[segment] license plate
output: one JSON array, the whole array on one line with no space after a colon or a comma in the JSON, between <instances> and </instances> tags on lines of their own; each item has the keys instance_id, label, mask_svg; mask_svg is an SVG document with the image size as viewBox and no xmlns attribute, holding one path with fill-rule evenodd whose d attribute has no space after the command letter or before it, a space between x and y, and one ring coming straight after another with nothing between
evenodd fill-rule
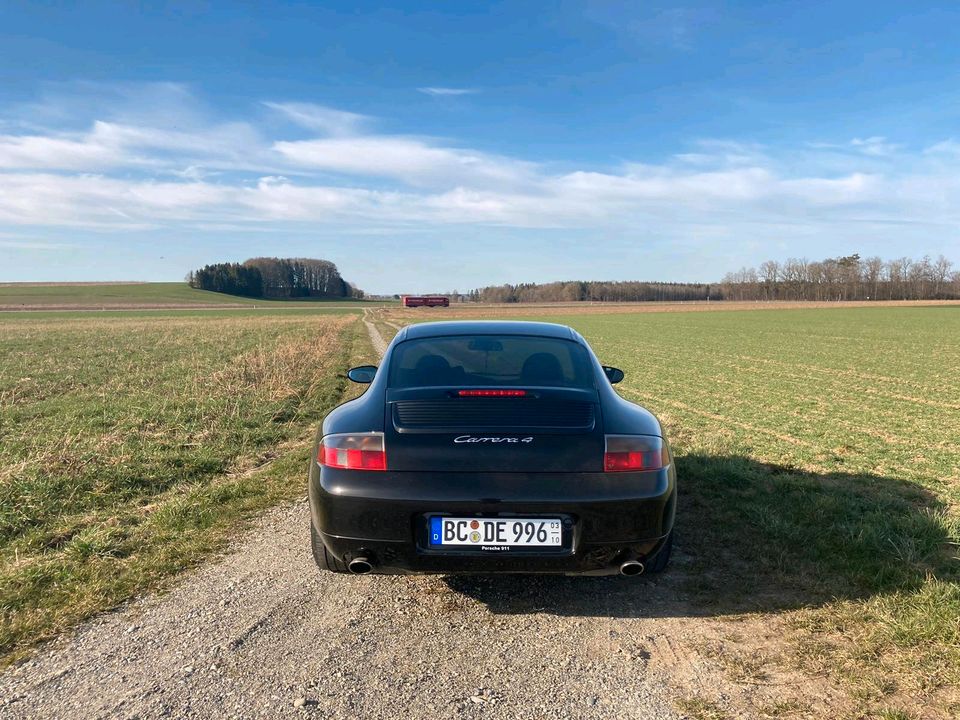
<instances>
[{"instance_id":1,"label":"license plate","mask_svg":"<svg viewBox=\"0 0 960 720\"><path fill-rule=\"evenodd\" d=\"M557 519L430 517L429 541L431 546L456 547L471 547L495 549L506 547L560 547L562 543L561 521Z\"/></svg>"}]
</instances>

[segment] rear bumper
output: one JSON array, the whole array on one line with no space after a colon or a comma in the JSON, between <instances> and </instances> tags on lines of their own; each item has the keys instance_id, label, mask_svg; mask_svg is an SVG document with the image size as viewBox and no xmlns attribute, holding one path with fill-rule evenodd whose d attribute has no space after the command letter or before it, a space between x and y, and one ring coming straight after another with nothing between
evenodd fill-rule
<instances>
[{"instance_id":1,"label":"rear bumper","mask_svg":"<svg viewBox=\"0 0 960 720\"><path fill-rule=\"evenodd\" d=\"M363 556L371 560L377 573L421 573L502 572L584 574L609 574L617 572L621 563L630 558L646 562L657 553L672 528L675 508L676 486L674 466L657 471L637 473L564 473L372 472L339 470L312 464L309 485L312 521L328 551L344 562ZM570 542L566 550L540 553L469 550L430 550L426 544L426 517L431 514L450 514L462 516L547 516L564 518L564 538Z\"/></svg>"}]
</instances>

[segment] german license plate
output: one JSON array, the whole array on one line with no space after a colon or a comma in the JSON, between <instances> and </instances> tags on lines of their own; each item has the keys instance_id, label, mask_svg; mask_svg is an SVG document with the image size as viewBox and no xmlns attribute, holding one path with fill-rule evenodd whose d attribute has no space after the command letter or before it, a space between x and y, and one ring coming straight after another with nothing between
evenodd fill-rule
<instances>
[{"instance_id":1,"label":"german license plate","mask_svg":"<svg viewBox=\"0 0 960 720\"><path fill-rule=\"evenodd\" d=\"M463 518L434 516L430 518L429 541L430 546L449 547L470 547L500 549L505 546L516 547L560 547L562 543L561 521L557 519L493 518Z\"/></svg>"}]
</instances>

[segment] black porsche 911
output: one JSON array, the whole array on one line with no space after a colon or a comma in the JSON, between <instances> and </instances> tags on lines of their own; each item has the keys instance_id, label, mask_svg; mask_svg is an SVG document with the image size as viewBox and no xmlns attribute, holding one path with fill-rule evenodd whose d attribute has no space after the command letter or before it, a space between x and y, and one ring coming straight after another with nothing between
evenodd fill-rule
<instances>
[{"instance_id":1,"label":"black porsche 911","mask_svg":"<svg viewBox=\"0 0 960 720\"><path fill-rule=\"evenodd\" d=\"M309 478L312 549L320 568L339 573L554 573L591 575L656 573L665 569L670 555L676 500L676 477L670 449L658 420L647 410L620 397L611 386L623 378L623 371L601 365L585 340L568 326L529 322L463 321L417 324L402 329L388 347L380 367L364 366L349 370L350 380L371 385L362 396L338 406L325 419L318 437Z\"/></svg>"}]
</instances>

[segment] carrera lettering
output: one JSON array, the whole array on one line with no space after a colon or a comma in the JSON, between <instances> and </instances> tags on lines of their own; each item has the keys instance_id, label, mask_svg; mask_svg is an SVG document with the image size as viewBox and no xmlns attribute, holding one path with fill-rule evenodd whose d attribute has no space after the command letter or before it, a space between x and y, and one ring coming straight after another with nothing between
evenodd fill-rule
<instances>
[{"instance_id":1,"label":"carrera lettering","mask_svg":"<svg viewBox=\"0 0 960 720\"><path fill-rule=\"evenodd\" d=\"M462 435L454 438L454 444L475 443L500 444L499 443L515 444L519 443L528 444L533 442L534 437L503 437Z\"/></svg>"}]
</instances>

